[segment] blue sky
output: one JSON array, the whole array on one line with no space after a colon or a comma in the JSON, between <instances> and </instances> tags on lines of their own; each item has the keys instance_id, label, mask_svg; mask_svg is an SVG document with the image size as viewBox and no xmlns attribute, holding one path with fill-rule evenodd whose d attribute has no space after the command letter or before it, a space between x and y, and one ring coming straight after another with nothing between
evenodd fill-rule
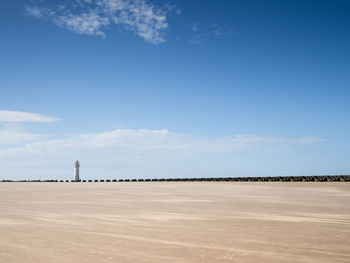
<instances>
[{"instance_id":1,"label":"blue sky","mask_svg":"<svg viewBox=\"0 0 350 263\"><path fill-rule=\"evenodd\" d=\"M86 178L139 178L154 177L296 175L321 174L349 174L350 141L349 137L350 91L350 5L349 1L161 1L128 0L33 1L5 0L0 3L0 153L1 179L55 178L60 179L71 178L75 158L80 160L82 176Z\"/></svg>"}]
</instances>

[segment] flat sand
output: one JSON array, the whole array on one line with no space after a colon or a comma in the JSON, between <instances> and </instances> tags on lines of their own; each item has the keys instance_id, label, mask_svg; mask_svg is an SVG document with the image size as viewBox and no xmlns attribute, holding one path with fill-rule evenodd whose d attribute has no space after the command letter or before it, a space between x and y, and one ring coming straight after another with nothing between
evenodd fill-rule
<instances>
[{"instance_id":1,"label":"flat sand","mask_svg":"<svg viewBox=\"0 0 350 263\"><path fill-rule=\"evenodd\" d=\"M0 262L46 263L77 262L91 263L106 262L283 262L350 262L350 183L290 183L190 182L146 182L142 183L0 183Z\"/></svg>"}]
</instances>

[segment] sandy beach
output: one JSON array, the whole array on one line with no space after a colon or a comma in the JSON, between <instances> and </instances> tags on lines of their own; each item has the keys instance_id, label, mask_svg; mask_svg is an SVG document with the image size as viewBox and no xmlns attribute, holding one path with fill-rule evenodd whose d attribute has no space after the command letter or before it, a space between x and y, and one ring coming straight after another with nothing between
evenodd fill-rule
<instances>
[{"instance_id":1,"label":"sandy beach","mask_svg":"<svg viewBox=\"0 0 350 263\"><path fill-rule=\"evenodd\" d=\"M236 183L214 182L152 182L148 183L0 183L0 262L43 262L47 263L70 262L81 263L112 262L350 262L350 183Z\"/></svg>"}]
</instances>

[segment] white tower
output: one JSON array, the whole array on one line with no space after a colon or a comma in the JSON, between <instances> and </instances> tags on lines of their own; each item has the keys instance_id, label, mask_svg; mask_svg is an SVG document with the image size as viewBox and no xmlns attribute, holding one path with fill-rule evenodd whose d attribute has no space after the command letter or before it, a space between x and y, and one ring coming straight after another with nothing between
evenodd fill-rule
<instances>
[{"instance_id":1,"label":"white tower","mask_svg":"<svg viewBox=\"0 0 350 263\"><path fill-rule=\"evenodd\" d=\"M75 161L74 170L74 181L78 181L80 180L79 175L79 169L80 165L78 160Z\"/></svg>"}]
</instances>

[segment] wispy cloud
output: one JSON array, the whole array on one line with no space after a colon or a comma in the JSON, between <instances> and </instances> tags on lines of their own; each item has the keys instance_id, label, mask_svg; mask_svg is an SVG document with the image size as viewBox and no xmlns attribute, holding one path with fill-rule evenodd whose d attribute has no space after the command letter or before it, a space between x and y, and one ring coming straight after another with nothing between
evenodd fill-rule
<instances>
[{"instance_id":1,"label":"wispy cloud","mask_svg":"<svg viewBox=\"0 0 350 263\"><path fill-rule=\"evenodd\" d=\"M91 11L90 13L87 13L76 15L58 16L60 17L55 18L55 22L60 25L69 29L70 30L79 34L96 35L100 36L105 37L105 33L102 30L102 28L110 24L109 18L102 17L95 13L96 12Z\"/></svg>"},{"instance_id":2,"label":"wispy cloud","mask_svg":"<svg viewBox=\"0 0 350 263\"><path fill-rule=\"evenodd\" d=\"M41 141L48 138L47 136L42 134L37 134L26 131L25 123L49 123L57 121L59 119L44 115L26 112L12 111L0 111L0 150L5 149L5 145L7 146L6 149L14 145L21 145L25 143L29 143L37 141Z\"/></svg>"},{"instance_id":3,"label":"wispy cloud","mask_svg":"<svg viewBox=\"0 0 350 263\"><path fill-rule=\"evenodd\" d=\"M41 9L36 6L31 7L27 6L26 9L27 13L32 16L38 18L42 17L42 14Z\"/></svg>"},{"instance_id":4,"label":"wispy cloud","mask_svg":"<svg viewBox=\"0 0 350 263\"><path fill-rule=\"evenodd\" d=\"M3 122L14 122L18 123L23 122L53 122L59 120L56 118L50 117L45 115L32 113L27 112L11 111L1 111L0 109L0 123Z\"/></svg>"},{"instance_id":5,"label":"wispy cloud","mask_svg":"<svg viewBox=\"0 0 350 263\"><path fill-rule=\"evenodd\" d=\"M189 154L193 153L216 154L222 154L241 151L268 150L279 149L282 145L283 147L301 144L314 144L325 140L318 138L292 138L251 135L240 135L221 137L206 137L189 135L176 133L166 130L151 130L143 129L139 130L123 129L109 131L100 133L92 133L69 135L62 139L48 140L30 143L14 147L5 151L0 150L0 154L13 153L40 153L63 154L85 152L99 150L104 150L110 154L112 152L114 156L122 153L134 155L135 154ZM14 137L18 136L15 132Z\"/></svg>"},{"instance_id":6,"label":"wispy cloud","mask_svg":"<svg viewBox=\"0 0 350 263\"><path fill-rule=\"evenodd\" d=\"M29 131L28 123L35 122L45 123L52 122L58 119L43 115L25 112L0 111L0 165L8 176L12 175L18 178L24 178L23 172L28 179L40 175L42 179L54 176L61 179L64 174L70 175L69 164L76 159L82 160L90 168L85 172L93 176L99 176L99 167L112 171L123 169L129 176L133 174L138 175L146 169L149 176L154 173L172 173L175 177L179 171L174 165L184 160L200 158L234 153L264 151L288 151L300 145L308 145L326 141L322 138L310 137L304 137L298 138L255 135L234 135L213 137L184 134L170 131L165 129L161 130L139 129L119 129L96 133L85 133L62 135L58 138L53 135L34 132ZM171 165L176 170L171 170L167 165ZM3 178L12 178L2 174ZM161 166L161 171L155 171ZM45 173L50 168L50 174ZM187 164L193 168L192 164Z\"/></svg>"},{"instance_id":7,"label":"wispy cloud","mask_svg":"<svg viewBox=\"0 0 350 263\"><path fill-rule=\"evenodd\" d=\"M6 123L8 124L4 124L0 125L0 148L5 149L14 145L21 145L24 143L28 143L37 141L41 141L47 139L47 135L37 134L31 133L25 130L25 128L21 125L13 125Z\"/></svg>"},{"instance_id":8,"label":"wispy cloud","mask_svg":"<svg viewBox=\"0 0 350 263\"><path fill-rule=\"evenodd\" d=\"M216 39L220 38L229 37L233 35L234 33L233 29L227 26L216 24L207 25L203 25L199 23L194 23L190 28L190 37L188 38L188 42L192 44L201 44L207 41L211 38L216 38Z\"/></svg>"},{"instance_id":9,"label":"wispy cloud","mask_svg":"<svg viewBox=\"0 0 350 263\"><path fill-rule=\"evenodd\" d=\"M198 31L199 27L199 23L195 23L191 26L191 30L195 32Z\"/></svg>"},{"instance_id":10,"label":"wispy cloud","mask_svg":"<svg viewBox=\"0 0 350 263\"><path fill-rule=\"evenodd\" d=\"M65 5L45 6L40 6L42 5L26 7L28 14L38 18L48 18L58 25L79 34L95 35L104 37L108 28L114 25L120 25L125 29L133 32L148 42L154 44L158 44L166 41L165 37L165 33L168 28L167 15L169 11L174 10L178 15L182 11L173 5L166 5L160 8L145 0L75 0Z\"/></svg>"}]
</instances>

